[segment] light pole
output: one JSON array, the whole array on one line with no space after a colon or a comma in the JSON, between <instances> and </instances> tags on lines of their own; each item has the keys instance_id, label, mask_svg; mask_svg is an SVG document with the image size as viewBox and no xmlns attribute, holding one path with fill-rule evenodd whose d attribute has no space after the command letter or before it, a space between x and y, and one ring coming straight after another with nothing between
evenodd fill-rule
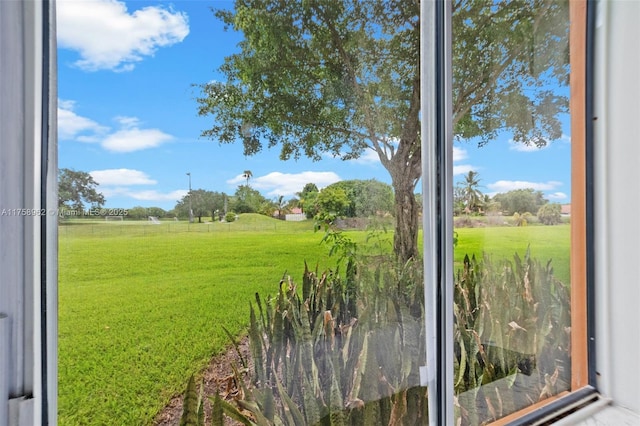
<instances>
[{"instance_id":1,"label":"light pole","mask_svg":"<svg viewBox=\"0 0 640 426\"><path fill-rule=\"evenodd\" d=\"M188 172L186 174L189 178L189 222L192 223L193 223L194 219L192 207L192 202L191 183L191 174L192 173Z\"/></svg>"}]
</instances>

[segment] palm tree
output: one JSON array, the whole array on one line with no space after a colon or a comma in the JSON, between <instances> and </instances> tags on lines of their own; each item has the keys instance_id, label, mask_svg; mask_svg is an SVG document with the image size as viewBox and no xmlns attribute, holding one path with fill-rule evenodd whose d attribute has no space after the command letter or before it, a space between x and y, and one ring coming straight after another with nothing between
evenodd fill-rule
<instances>
[{"instance_id":1,"label":"palm tree","mask_svg":"<svg viewBox=\"0 0 640 426\"><path fill-rule=\"evenodd\" d=\"M278 219L281 219L281 221L284 217L283 211L285 207L284 196L282 195L280 195L275 203L276 206L278 211Z\"/></svg>"},{"instance_id":2,"label":"palm tree","mask_svg":"<svg viewBox=\"0 0 640 426\"><path fill-rule=\"evenodd\" d=\"M252 176L252 172L249 170L245 170L242 175L245 179L246 177L246 185L248 188L249 184L249 180Z\"/></svg>"},{"instance_id":3,"label":"palm tree","mask_svg":"<svg viewBox=\"0 0 640 426\"><path fill-rule=\"evenodd\" d=\"M464 197L465 203L465 207L468 212L473 211L482 205L483 195L477 188L478 188L480 180L478 178L478 173L472 170L465 176L465 181L462 190Z\"/></svg>"}]
</instances>

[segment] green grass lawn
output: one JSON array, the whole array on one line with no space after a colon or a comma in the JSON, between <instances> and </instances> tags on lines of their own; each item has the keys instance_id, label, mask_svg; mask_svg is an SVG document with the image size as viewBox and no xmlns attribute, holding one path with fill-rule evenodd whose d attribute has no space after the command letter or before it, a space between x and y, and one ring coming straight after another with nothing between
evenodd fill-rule
<instances>
[{"instance_id":1,"label":"green grass lawn","mask_svg":"<svg viewBox=\"0 0 640 426\"><path fill-rule=\"evenodd\" d=\"M335 264L335 259L328 259L328 246L319 244L323 234L313 232L311 222L284 222L256 215L244 215L235 223L190 224L168 221L158 225L142 222L77 221L61 224L59 232L59 425L148 425L174 394L182 392L189 375L202 369L213 356L230 344L222 329L223 325L235 334L243 333L248 321L249 304L257 291L262 296L276 293L279 280L286 272L300 283L305 259L313 267L317 262L322 270ZM458 229L459 243L456 250L456 261L460 262L464 253L489 253L496 259L522 254L530 243L533 258L545 261L552 258L559 278L568 282L569 226L544 227L537 226L525 228L494 228ZM366 232L348 232L349 236L360 242L364 241ZM376 241L383 247L388 247L388 233Z\"/></svg>"},{"instance_id":2,"label":"green grass lawn","mask_svg":"<svg viewBox=\"0 0 640 426\"><path fill-rule=\"evenodd\" d=\"M257 231L261 217L243 217L241 221L212 228L207 232L162 232L162 225L99 223L76 226L61 226L59 244L59 419L61 425L82 424L123 425L148 424L173 395L182 390L190 374L205 366L211 357L230 343L222 329L223 324L233 333L239 334L248 323L249 303L257 291L263 296L276 293L279 280L286 271L297 281L301 281L305 260L327 266L327 247L319 244L322 234L313 232L311 223L287 223L267 218L261 231ZM253 226L254 230L238 231Z\"/></svg>"},{"instance_id":3,"label":"green grass lawn","mask_svg":"<svg viewBox=\"0 0 640 426\"><path fill-rule=\"evenodd\" d=\"M457 228L458 238L458 244L454 251L455 262L454 271L460 267L465 254L481 256L485 253L491 256L493 260L507 259L511 260L516 253L522 258L529 246L532 258L544 263L551 260L555 276L568 285L570 277L569 269L570 249L570 224L553 226L503 227L464 228Z\"/></svg>"}]
</instances>

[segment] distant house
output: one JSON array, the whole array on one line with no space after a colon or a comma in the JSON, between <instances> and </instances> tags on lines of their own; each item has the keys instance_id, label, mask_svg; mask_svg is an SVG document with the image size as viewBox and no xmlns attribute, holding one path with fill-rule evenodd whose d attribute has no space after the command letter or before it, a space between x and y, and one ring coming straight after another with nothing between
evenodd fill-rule
<instances>
[{"instance_id":1,"label":"distant house","mask_svg":"<svg viewBox=\"0 0 640 426\"><path fill-rule=\"evenodd\" d=\"M571 214L571 204L564 204L562 205L561 206L561 215L564 216L570 216Z\"/></svg>"},{"instance_id":2,"label":"distant house","mask_svg":"<svg viewBox=\"0 0 640 426\"><path fill-rule=\"evenodd\" d=\"M289 221L300 221L306 219L306 215L303 212L301 208L298 207L294 208L288 209L288 212L282 211L282 215L279 210L275 210L273 214L273 218L283 219Z\"/></svg>"},{"instance_id":3,"label":"distant house","mask_svg":"<svg viewBox=\"0 0 640 426\"><path fill-rule=\"evenodd\" d=\"M303 212L301 208L297 207L290 209L288 214L285 215L285 220L288 221L302 221L306 219L306 215Z\"/></svg>"}]
</instances>

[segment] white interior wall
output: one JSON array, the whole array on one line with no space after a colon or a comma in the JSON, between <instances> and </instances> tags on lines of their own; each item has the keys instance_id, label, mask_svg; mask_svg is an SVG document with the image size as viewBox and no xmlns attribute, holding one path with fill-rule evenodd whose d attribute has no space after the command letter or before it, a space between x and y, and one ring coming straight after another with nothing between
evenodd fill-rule
<instances>
[{"instance_id":1,"label":"white interior wall","mask_svg":"<svg viewBox=\"0 0 640 426\"><path fill-rule=\"evenodd\" d=\"M599 391L617 404L640 414L640 251L637 247L640 243L640 42L640 1L615 0L598 3L596 26L595 93L595 137L594 144L595 180L596 336L596 358Z\"/></svg>"}]
</instances>

